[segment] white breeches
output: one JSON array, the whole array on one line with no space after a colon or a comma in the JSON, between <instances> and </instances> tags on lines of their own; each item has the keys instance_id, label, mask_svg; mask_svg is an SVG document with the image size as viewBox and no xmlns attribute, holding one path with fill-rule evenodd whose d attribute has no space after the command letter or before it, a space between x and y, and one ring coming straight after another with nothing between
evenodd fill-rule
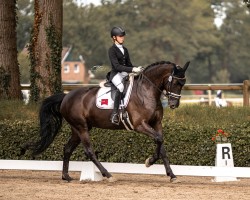
<instances>
[{"instance_id":1,"label":"white breeches","mask_svg":"<svg viewBox=\"0 0 250 200\"><path fill-rule=\"evenodd\" d=\"M117 90L118 88L120 92L123 92L124 88L124 86L122 82L123 78L127 76L129 74L126 72L119 72L113 77L112 82L117 88Z\"/></svg>"}]
</instances>

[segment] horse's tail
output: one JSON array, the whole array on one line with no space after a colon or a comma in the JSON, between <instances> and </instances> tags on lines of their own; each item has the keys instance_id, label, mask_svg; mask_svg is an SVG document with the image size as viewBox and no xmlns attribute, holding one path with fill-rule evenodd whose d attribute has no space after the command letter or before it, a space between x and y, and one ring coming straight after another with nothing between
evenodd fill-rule
<instances>
[{"instance_id":1,"label":"horse's tail","mask_svg":"<svg viewBox=\"0 0 250 200\"><path fill-rule=\"evenodd\" d=\"M40 140L33 144L31 149L33 150L33 155L37 155L41 153L48 148L50 144L51 144L58 133L62 125L62 120L63 118L60 112L60 108L62 101L66 94L62 93L58 94L56 94L49 97L45 99L42 103L39 114L40 126Z\"/></svg>"}]
</instances>

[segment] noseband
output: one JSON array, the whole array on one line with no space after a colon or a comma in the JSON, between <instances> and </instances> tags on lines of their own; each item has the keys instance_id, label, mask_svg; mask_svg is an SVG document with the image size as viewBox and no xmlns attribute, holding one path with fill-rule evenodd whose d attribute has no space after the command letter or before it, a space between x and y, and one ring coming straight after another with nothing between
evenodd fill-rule
<instances>
[{"instance_id":1,"label":"noseband","mask_svg":"<svg viewBox=\"0 0 250 200\"><path fill-rule=\"evenodd\" d=\"M164 86L167 85L166 95L164 96L172 97L178 99L182 98L181 97L181 95L171 92L172 83L173 79L182 80L186 80L185 76L184 78L180 78L173 75L173 74L169 76L167 83L164 84Z\"/></svg>"},{"instance_id":2,"label":"noseband","mask_svg":"<svg viewBox=\"0 0 250 200\"><path fill-rule=\"evenodd\" d=\"M145 76L145 75L142 71L141 76L142 76L149 82L159 91L165 96L168 98L171 97L178 99L182 98L181 97L181 95L171 92L172 84L173 79L182 80L183 80L183 81L187 79L185 77L181 78L174 76L173 74L169 76L167 83L164 84L164 88L166 84L167 85L166 89L167 87L166 93L162 92L164 91L162 90L158 87L149 79L147 78L149 77Z\"/></svg>"}]
</instances>

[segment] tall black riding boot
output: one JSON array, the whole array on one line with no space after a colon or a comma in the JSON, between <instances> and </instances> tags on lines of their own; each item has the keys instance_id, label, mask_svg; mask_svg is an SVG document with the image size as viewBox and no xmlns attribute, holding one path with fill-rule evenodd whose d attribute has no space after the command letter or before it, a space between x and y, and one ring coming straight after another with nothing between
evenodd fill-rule
<instances>
[{"instance_id":1,"label":"tall black riding boot","mask_svg":"<svg viewBox=\"0 0 250 200\"><path fill-rule=\"evenodd\" d=\"M111 122L115 124L119 125L119 115L118 111L121 99L121 95L122 93L118 90L117 89L115 96L114 102L114 106L113 111L111 117Z\"/></svg>"}]
</instances>

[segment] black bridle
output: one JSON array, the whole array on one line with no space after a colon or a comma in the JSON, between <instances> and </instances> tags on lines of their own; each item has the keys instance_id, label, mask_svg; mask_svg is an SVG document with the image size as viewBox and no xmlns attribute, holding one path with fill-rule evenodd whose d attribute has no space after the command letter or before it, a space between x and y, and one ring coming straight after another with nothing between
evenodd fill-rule
<instances>
[{"instance_id":1,"label":"black bridle","mask_svg":"<svg viewBox=\"0 0 250 200\"><path fill-rule=\"evenodd\" d=\"M167 86L166 94L168 97L172 97L174 98L179 99L182 97L180 96L182 95L178 94L171 92L172 88L171 90L172 86L172 83L174 79L177 79L182 86L185 84L186 78L184 77L182 78L174 76L172 72L172 75L169 76L167 83L164 84L164 88L166 84ZM185 82L183 83L180 82Z\"/></svg>"},{"instance_id":2,"label":"black bridle","mask_svg":"<svg viewBox=\"0 0 250 200\"><path fill-rule=\"evenodd\" d=\"M172 83L174 79L177 79L179 81L184 81L187 79L184 77L182 78L174 76L173 74L174 72L168 77L168 80L163 86L164 89L166 85L167 90L166 88L166 93L162 92L164 91L162 90L153 83L146 75L142 72L140 75L153 85L153 87L154 87L161 93L166 97L168 98L171 97L178 99L182 98L181 97L181 95L179 94L174 93L170 90L172 90ZM184 85L183 83L182 85Z\"/></svg>"}]
</instances>

